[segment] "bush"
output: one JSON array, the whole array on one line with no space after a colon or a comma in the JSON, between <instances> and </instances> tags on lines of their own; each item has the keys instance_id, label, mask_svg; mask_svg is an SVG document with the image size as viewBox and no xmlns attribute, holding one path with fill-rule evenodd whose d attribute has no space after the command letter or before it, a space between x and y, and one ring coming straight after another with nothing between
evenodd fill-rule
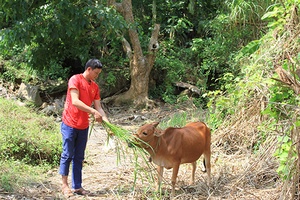
<instances>
[{"instance_id":1,"label":"bush","mask_svg":"<svg viewBox=\"0 0 300 200\"><path fill-rule=\"evenodd\" d=\"M2 189L7 192L11 192L16 191L21 188L24 190L24 186L26 185L27 186L35 184L39 181L43 179L45 174L44 172L50 169L49 166L31 166L19 161L9 160L0 160L0 171L2 172L0 178L0 189Z\"/></svg>"},{"instance_id":2,"label":"bush","mask_svg":"<svg viewBox=\"0 0 300 200\"><path fill-rule=\"evenodd\" d=\"M60 125L51 118L38 115L28 108L19 106L15 102L0 98L0 113L2 113L0 117L0 122L2 125L0 133L0 160L18 160L31 165L48 165L55 166L59 163L61 147L61 142L59 126Z\"/></svg>"}]
</instances>

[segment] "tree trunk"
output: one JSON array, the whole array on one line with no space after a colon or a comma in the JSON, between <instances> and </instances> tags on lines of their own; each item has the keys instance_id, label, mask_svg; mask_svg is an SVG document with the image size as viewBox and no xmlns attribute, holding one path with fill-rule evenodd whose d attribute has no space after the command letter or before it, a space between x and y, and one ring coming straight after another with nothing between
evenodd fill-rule
<instances>
[{"instance_id":1,"label":"tree trunk","mask_svg":"<svg viewBox=\"0 0 300 200\"><path fill-rule=\"evenodd\" d=\"M155 23L151 38L149 43L148 48L147 56L144 56L139 39L138 35L137 30L134 26L134 17L132 11L132 4L131 0L124 0L120 3L116 3L115 0L109 0L107 4L114 6L116 10L122 14L127 23L131 25L131 28L129 28L128 32L130 43L123 37L123 46L124 50L129 58L130 62L130 66L131 84L129 90L124 93L118 95L110 98L108 101L118 105L127 104L133 104L136 106L141 107L149 106L149 103L153 103L148 99L148 91L149 79L150 73L153 67L159 45L158 44L158 38L160 25Z\"/></svg>"}]
</instances>

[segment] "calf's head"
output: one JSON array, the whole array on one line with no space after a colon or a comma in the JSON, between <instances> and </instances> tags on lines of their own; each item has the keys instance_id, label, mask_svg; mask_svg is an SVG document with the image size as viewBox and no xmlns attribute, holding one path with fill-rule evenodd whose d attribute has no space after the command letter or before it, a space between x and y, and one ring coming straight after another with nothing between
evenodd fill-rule
<instances>
[{"instance_id":1,"label":"calf's head","mask_svg":"<svg viewBox=\"0 0 300 200\"><path fill-rule=\"evenodd\" d=\"M136 139L135 144L136 142L136 145L141 147L144 148L148 148L150 143L156 138L154 137L158 137L157 131L156 127L158 126L159 122L152 122L154 123L146 124L144 125L139 128L137 132L133 135Z\"/></svg>"}]
</instances>

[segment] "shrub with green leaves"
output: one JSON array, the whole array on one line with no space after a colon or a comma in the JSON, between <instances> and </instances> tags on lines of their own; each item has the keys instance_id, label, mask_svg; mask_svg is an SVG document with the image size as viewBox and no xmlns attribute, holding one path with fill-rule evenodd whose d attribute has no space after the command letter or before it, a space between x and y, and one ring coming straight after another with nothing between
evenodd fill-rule
<instances>
[{"instance_id":1,"label":"shrub with green leaves","mask_svg":"<svg viewBox=\"0 0 300 200\"><path fill-rule=\"evenodd\" d=\"M52 118L40 116L28 108L26 107L20 106L15 102L0 98L0 123L2 126L0 132L0 158L3 160L18 160L31 165L39 165L44 164L54 166L58 164L59 162L61 147L61 139L59 127L59 124L55 122Z\"/></svg>"},{"instance_id":2,"label":"shrub with green leaves","mask_svg":"<svg viewBox=\"0 0 300 200\"><path fill-rule=\"evenodd\" d=\"M25 189L24 188L24 185L32 185L37 183L38 181L43 179L45 174L44 172L50 169L50 166L35 166L29 165L19 161L9 160L0 160L0 172L1 170L0 179L0 188L7 192L11 192L16 191L21 188Z\"/></svg>"},{"instance_id":3,"label":"shrub with green leaves","mask_svg":"<svg viewBox=\"0 0 300 200\"><path fill-rule=\"evenodd\" d=\"M279 166L277 170L277 172L280 176L282 178L285 180L290 179L291 177L291 170L295 169L294 168L293 165L295 165L295 161L297 158L297 153L295 148L296 147L292 145L292 141L290 137L288 136L283 136L278 138L278 144L279 142L278 148L274 154L274 156L278 158L279 162Z\"/></svg>"}]
</instances>

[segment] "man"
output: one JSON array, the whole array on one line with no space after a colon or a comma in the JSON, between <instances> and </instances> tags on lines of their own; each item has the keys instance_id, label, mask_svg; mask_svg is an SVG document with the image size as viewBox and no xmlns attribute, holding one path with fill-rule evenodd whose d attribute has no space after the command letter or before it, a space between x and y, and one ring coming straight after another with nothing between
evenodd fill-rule
<instances>
[{"instance_id":1,"label":"man","mask_svg":"<svg viewBox=\"0 0 300 200\"><path fill-rule=\"evenodd\" d=\"M68 83L68 89L64 109L62 116L61 133L62 133L63 149L60 162L60 173L62 176L62 193L67 197L73 196L73 193L81 195L86 195L90 192L82 187L82 169L85 151L88 137L89 123L89 114L92 115L97 122L102 122L102 120L108 121L107 117L100 103L100 90L95 81L101 72L102 70L102 65L100 61L96 59L90 59L85 66L85 71L81 74L72 75ZM72 184L73 192L70 189L68 183L68 176L71 160L72 162Z\"/></svg>"}]
</instances>

